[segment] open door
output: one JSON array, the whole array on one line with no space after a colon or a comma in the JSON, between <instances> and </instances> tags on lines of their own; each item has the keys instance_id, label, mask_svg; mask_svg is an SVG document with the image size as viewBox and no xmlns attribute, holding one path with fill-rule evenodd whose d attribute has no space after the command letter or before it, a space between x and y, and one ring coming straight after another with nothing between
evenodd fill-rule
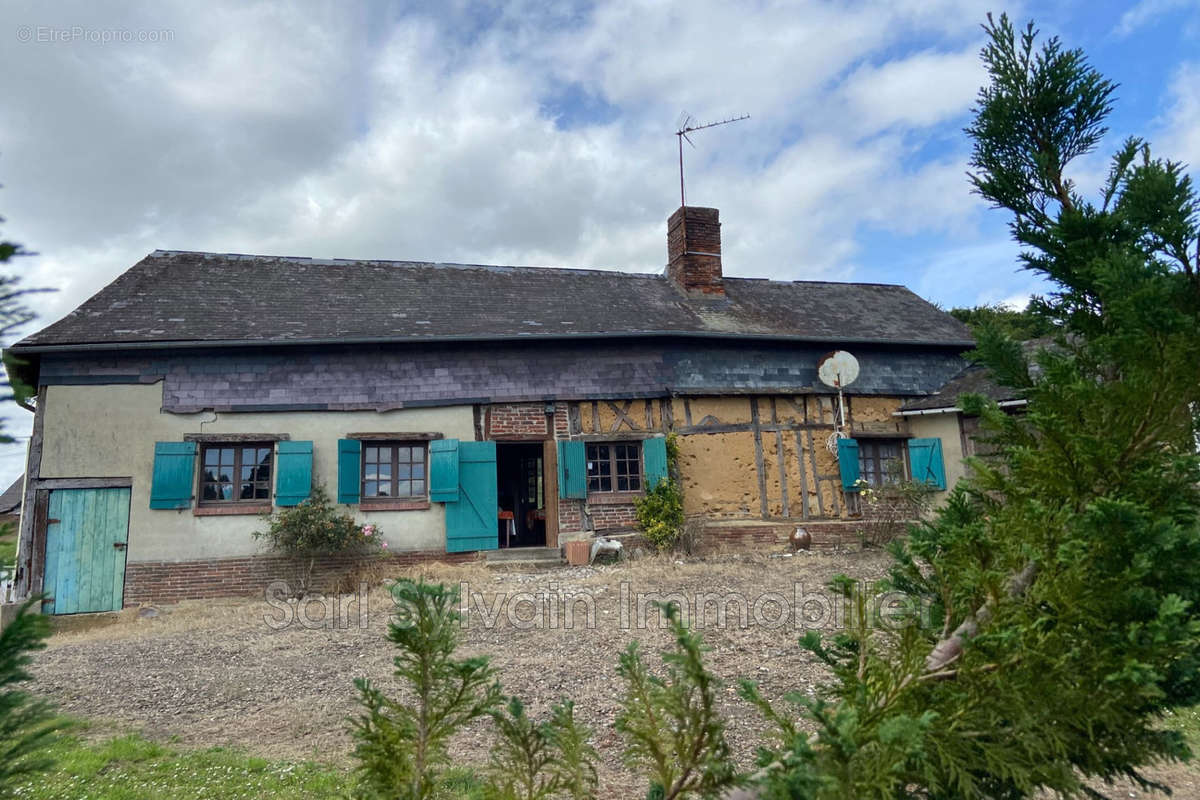
<instances>
[{"instance_id":1,"label":"open door","mask_svg":"<svg viewBox=\"0 0 1200 800\"><path fill-rule=\"evenodd\" d=\"M458 477L458 499L445 502L446 516L446 552L463 552L498 549L499 545L498 526L498 503L496 449L496 442L479 442L457 441Z\"/></svg>"}]
</instances>

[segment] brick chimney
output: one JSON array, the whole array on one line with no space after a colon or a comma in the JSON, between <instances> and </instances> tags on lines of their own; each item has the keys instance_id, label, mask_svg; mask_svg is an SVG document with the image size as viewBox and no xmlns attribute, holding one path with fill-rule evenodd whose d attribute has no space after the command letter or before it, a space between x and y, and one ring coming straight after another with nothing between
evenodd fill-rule
<instances>
[{"instance_id":1,"label":"brick chimney","mask_svg":"<svg viewBox=\"0 0 1200 800\"><path fill-rule=\"evenodd\" d=\"M682 206L668 219L668 277L689 295L721 295L725 293L722 275L719 212L713 208Z\"/></svg>"}]
</instances>

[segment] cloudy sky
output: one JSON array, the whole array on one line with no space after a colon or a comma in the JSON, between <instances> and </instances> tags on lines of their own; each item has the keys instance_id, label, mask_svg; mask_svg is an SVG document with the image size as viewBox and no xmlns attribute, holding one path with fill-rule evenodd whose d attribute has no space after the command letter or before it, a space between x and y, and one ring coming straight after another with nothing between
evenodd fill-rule
<instances>
[{"instance_id":1,"label":"cloudy sky","mask_svg":"<svg viewBox=\"0 0 1200 800\"><path fill-rule=\"evenodd\" d=\"M29 284L60 290L32 300L44 324L60 317L155 248L294 255L661 270L665 261L665 219L679 203L675 126L683 110L701 122L748 113L752 119L696 134L686 153L689 203L721 208L726 274L904 283L943 306L1024 300L1039 285L1016 268L1003 217L970 195L964 175L969 146L961 132L983 75L977 58L985 12L1006 10L1081 48L1122 88L1106 152L1129 133L1148 135L1162 154L1200 165L1200 1L1032 2L1002 6L983 0L864 0L860 2L667 2L337 3L157 2L107 10L101 2L0 2L0 234L39 253L16 265ZM20 473L20 448L0 449L0 483ZM9 431L27 434L29 414L10 411ZM1104 168L1101 156L1080 166L1081 185Z\"/></svg>"}]
</instances>

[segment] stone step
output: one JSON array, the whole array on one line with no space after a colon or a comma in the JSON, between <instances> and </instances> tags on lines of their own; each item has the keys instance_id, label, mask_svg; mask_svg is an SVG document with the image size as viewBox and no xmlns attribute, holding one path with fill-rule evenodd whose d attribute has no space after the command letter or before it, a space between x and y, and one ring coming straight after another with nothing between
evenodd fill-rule
<instances>
[{"instance_id":1,"label":"stone step","mask_svg":"<svg viewBox=\"0 0 1200 800\"><path fill-rule=\"evenodd\" d=\"M528 564L532 563L543 564L559 564L563 562L561 550L555 547L521 547L485 551L485 563L490 564L511 564L515 563Z\"/></svg>"}]
</instances>

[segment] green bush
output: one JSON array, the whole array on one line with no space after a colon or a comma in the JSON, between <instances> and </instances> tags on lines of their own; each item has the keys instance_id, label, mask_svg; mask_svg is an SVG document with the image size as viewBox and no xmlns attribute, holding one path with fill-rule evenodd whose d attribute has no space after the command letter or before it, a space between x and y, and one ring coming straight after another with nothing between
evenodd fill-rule
<instances>
[{"instance_id":1,"label":"green bush","mask_svg":"<svg viewBox=\"0 0 1200 800\"><path fill-rule=\"evenodd\" d=\"M636 520L645 537L660 553L675 546L684 531L685 521L682 489L678 478L677 465L679 452L676 434L669 434L666 440L668 467L668 477L659 481L654 487L647 487L645 495L635 500Z\"/></svg>"},{"instance_id":2,"label":"green bush","mask_svg":"<svg viewBox=\"0 0 1200 800\"><path fill-rule=\"evenodd\" d=\"M254 531L255 538L267 541L274 550L308 561L299 592L306 595L310 587L312 569L317 558L323 555L345 553L367 555L385 550L387 546L378 527L372 524L360 525L350 514L343 512L332 502L323 486L315 485L309 498L297 506L285 508L264 516L267 527L265 531Z\"/></svg>"}]
</instances>

